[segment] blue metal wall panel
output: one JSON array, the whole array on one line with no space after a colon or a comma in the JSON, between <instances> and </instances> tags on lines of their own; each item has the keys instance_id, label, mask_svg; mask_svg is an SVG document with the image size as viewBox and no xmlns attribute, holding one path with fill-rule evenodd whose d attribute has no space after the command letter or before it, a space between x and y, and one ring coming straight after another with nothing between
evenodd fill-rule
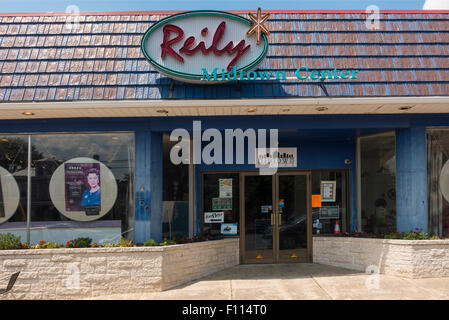
<instances>
[{"instance_id":1,"label":"blue metal wall panel","mask_svg":"<svg viewBox=\"0 0 449 320\"><path fill-rule=\"evenodd\" d=\"M151 133L147 130L138 130L135 135L136 156L135 157L135 178L134 182L135 204L135 212L134 239L135 243L142 243L145 241L150 239L151 235L151 198L150 194L151 188L150 182L151 180Z\"/></svg>"},{"instance_id":2,"label":"blue metal wall panel","mask_svg":"<svg viewBox=\"0 0 449 320\"><path fill-rule=\"evenodd\" d=\"M158 133L152 132L150 136L151 145L150 150L151 165L150 172L150 182L151 204L151 209L150 213L151 219L151 230L150 237L157 241L162 241L162 217L163 185L163 178L162 174L163 170L163 153L162 134ZM142 241L148 240L148 238L144 240Z\"/></svg>"},{"instance_id":3,"label":"blue metal wall panel","mask_svg":"<svg viewBox=\"0 0 449 320\"><path fill-rule=\"evenodd\" d=\"M426 132L424 127L416 127L415 128L403 129L397 130L396 139L396 195L397 217L397 231L404 232L411 230L415 232L416 228L427 232L428 221L427 218L427 188L426 165Z\"/></svg>"}]
</instances>

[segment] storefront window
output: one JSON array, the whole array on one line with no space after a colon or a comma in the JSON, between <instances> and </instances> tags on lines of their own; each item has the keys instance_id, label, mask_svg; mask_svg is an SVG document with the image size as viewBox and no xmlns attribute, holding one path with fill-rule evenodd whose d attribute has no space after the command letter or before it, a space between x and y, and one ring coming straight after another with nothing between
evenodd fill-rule
<instances>
[{"instance_id":1,"label":"storefront window","mask_svg":"<svg viewBox=\"0 0 449 320\"><path fill-rule=\"evenodd\" d=\"M28 146L28 137L21 135L5 135L0 137L0 230L13 230L19 226L23 226L26 221L27 215L27 200L26 202L27 186ZM35 148L32 149L33 154L36 154Z\"/></svg>"},{"instance_id":2,"label":"storefront window","mask_svg":"<svg viewBox=\"0 0 449 320\"><path fill-rule=\"evenodd\" d=\"M36 134L31 136L32 153L31 158L31 222L30 243L36 243L41 240L64 244L68 241L78 237L88 237L99 244L116 243L123 237L133 239L134 216L133 193L134 159L134 133L108 133L102 134L68 133L66 134ZM9 219L0 224L0 232L11 232L21 236L22 240L26 241L26 226L27 180L28 170L26 160L28 156L28 136L6 136L1 139L0 157L6 159L0 166L12 175L19 185L20 201L17 212ZM10 195L5 197L4 190L13 189L14 180L2 178L1 185L4 199L14 199ZM15 154L11 150L17 150Z\"/></svg>"},{"instance_id":3,"label":"storefront window","mask_svg":"<svg viewBox=\"0 0 449 320\"><path fill-rule=\"evenodd\" d=\"M396 231L396 189L395 185L396 171L396 159L395 136L394 132L387 133L359 138L359 184L360 199L359 210L359 215L361 222L362 231L370 233L379 234L391 233Z\"/></svg>"},{"instance_id":4,"label":"storefront window","mask_svg":"<svg viewBox=\"0 0 449 320\"><path fill-rule=\"evenodd\" d=\"M429 232L446 238L449 234L449 129L444 129L429 129L427 132L427 166L428 194L429 218Z\"/></svg>"},{"instance_id":5,"label":"storefront window","mask_svg":"<svg viewBox=\"0 0 449 320\"><path fill-rule=\"evenodd\" d=\"M169 239L184 238L189 236L189 164L182 164L175 165L170 160L170 151L178 141L170 141L168 134L163 134L163 216L162 220L163 236L164 239Z\"/></svg>"},{"instance_id":6,"label":"storefront window","mask_svg":"<svg viewBox=\"0 0 449 320\"><path fill-rule=\"evenodd\" d=\"M338 220L340 232L344 232L348 230L348 214L347 201L348 197L347 190L347 182L346 171L312 171L312 197L319 195L321 201L317 207L312 198L312 208L313 234L333 234Z\"/></svg>"},{"instance_id":7,"label":"storefront window","mask_svg":"<svg viewBox=\"0 0 449 320\"><path fill-rule=\"evenodd\" d=\"M239 181L239 173L208 173L203 175L202 183L203 193L202 213L201 217L202 233L204 235L218 236L222 234L225 235L239 235L240 212ZM223 228L229 227L229 231Z\"/></svg>"}]
</instances>

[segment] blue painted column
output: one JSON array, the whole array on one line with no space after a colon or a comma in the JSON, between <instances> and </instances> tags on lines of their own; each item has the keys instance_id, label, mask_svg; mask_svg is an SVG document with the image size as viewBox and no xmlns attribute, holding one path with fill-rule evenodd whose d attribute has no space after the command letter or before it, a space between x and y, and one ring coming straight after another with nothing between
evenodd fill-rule
<instances>
[{"instance_id":1,"label":"blue painted column","mask_svg":"<svg viewBox=\"0 0 449 320\"><path fill-rule=\"evenodd\" d=\"M397 218L397 231L404 232L411 230L415 231L415 228L419 228L426 232L428 224L427 215L427 188L426 165L426 131L424 127L416 127L405 129L398 129L396 132L396 196Z\"/></svg>"},{"instance_id":2,"label":"blue painted column","mask_svg":"<svg viewBox=\"0 0 449 320\"><path fill-rule=\"evenodd\" d=\"M135 191L135 226L134 243L142 243L151 238L159 242L162 237L162 134L152 132L148 130L141 130L136 132L135 137L136 158L135 161L135 181L134 185Z\"/></svg>"}]
</instances>

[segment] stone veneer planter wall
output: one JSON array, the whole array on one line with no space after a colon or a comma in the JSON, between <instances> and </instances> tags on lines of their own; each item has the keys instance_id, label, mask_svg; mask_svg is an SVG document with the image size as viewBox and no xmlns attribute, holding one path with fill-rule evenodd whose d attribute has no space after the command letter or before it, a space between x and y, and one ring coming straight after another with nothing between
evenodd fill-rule
<instances>
[{"instance_id":1,"label":"stone veneer planter wall","mask_svg":"<svg viewBox=\"0 0 449 320\"><path fill-rule=\"evenodd\" d=\"M156 291L161 291L199 278L212 273L239 264L239 238L234 238L227 239L158 247L85 248L63 249L0 250L0 273L2 277L21 270L21 272L11 294L1 295L0 299L79 299L117 293L132 293ZM77 275L73 275L75 270L79 270L79 289L72 288ZM6 287L7 279L1 279L1 287Z\"/></svg>"},{"instance_id":2,"label":"stone veneer planter wall","mask_svg":"<svg viewBox=\"0 0 449 320\"><path fill-rule=\"evenodd\" d=\"M380 273L411 278L444 277L449 277L449 240L403 240L377 239L346 237L329 237L319 236L313 238L313 262L321 264L329 265L362 271L366 271L367 267L373 265L377 267Z\"/></svg>"}]
</instances>

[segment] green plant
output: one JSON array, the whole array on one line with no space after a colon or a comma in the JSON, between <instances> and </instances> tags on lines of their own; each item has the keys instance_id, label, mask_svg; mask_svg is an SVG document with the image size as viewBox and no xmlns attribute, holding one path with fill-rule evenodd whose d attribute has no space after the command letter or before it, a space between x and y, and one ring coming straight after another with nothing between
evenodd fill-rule
<instances>
[{"instance_id":1,"label":"green plant","mask_svg":"<svg viewBox=\"0 0 449 320\"><path fill-rule=\"evenodd\" d=\"M441 240L441 239L438 235L434 235L430 237L429 236L429 240Z\"/></svg>"},{"instance_id":2,"label":"green plant","mask_svg":"<svg viewBox=\"0 0 449 320\"><path fill-rule=\"evenodd\" d=\"M47 242L44 247L44 248L51 249L57 248L61 248L61 245L57 243L53 242Z\"/></svg>"},{"instance_id":3,"label":"green plant","mask_svg":"<svg viewBox=\"0 0 449 320\"><path fill-rule=\"evenodd\" d=\"M75 239L74 239L67 242L65 246L65 247L70 248L87 248L91 246L92 240L91 238L87 237L80 237Z\"/></svg>"},{"instance_id":4,"label":"green plant","mask_svg":"<svg viewBox=\"0 0 449 320\"><path fill-rule=\"evenodd\" d=\"M21 248L21 240L20 236L16 236L10 233L6 233L8 234L0 234L0 250L14 249L18 249Z\"/></svg>"},{"instance_id":5,"label":"green plant","mask_svg":"<svg viewBox=\"0 0 449 320\"><path fill-rule=\"evenodd\" d=\"M420 233L419 229L415 229L416 231L411 230L407 232L402 232L400 233L398 232L386 234L384 237L386 239L392 239L411 240L424 240L429 239L429 234L422 231Z\"/></svg>"},{"instance_id":6,"label":"green plant","mask_svg":"<svg viewBox=\"0 0 449 320\"><path fill-rule=\"evenodd\" d=\"M126 240L126 239L122 237L120 241L116 246L119 247L133 247L134 245L132 240Z\"/></svg>"},{"instance_id":7,"label":"green plant","mask_svg":"<svg viewBox=\"0 0 449 320\"><path fill-rule=\"evenodd\" d=\"M144 242L144 246L159 246L159 243L154 240L155 239L152 239L148 240Z\"/></svg>"},{"instance_id":8,"label":"green plant","mask_svg":"<svg viewBox=\"0 0 449 320\"><path fill-rule=\"evenodd\" d=\"M159 243L160 246L173 245L177 244L178 243L174 240L165 240Z\"/></svg>"},{"instance_id":9,"label":"green plant","mask_svg":"<svg viewBox=\"0 0 449 320\"><path fill-rule=\"evenodd\" d=\"M28 243L24 242L22 242L19 246L18 250L19 249L31 249L31 247Z\"/></svg>"}]
</instances>

